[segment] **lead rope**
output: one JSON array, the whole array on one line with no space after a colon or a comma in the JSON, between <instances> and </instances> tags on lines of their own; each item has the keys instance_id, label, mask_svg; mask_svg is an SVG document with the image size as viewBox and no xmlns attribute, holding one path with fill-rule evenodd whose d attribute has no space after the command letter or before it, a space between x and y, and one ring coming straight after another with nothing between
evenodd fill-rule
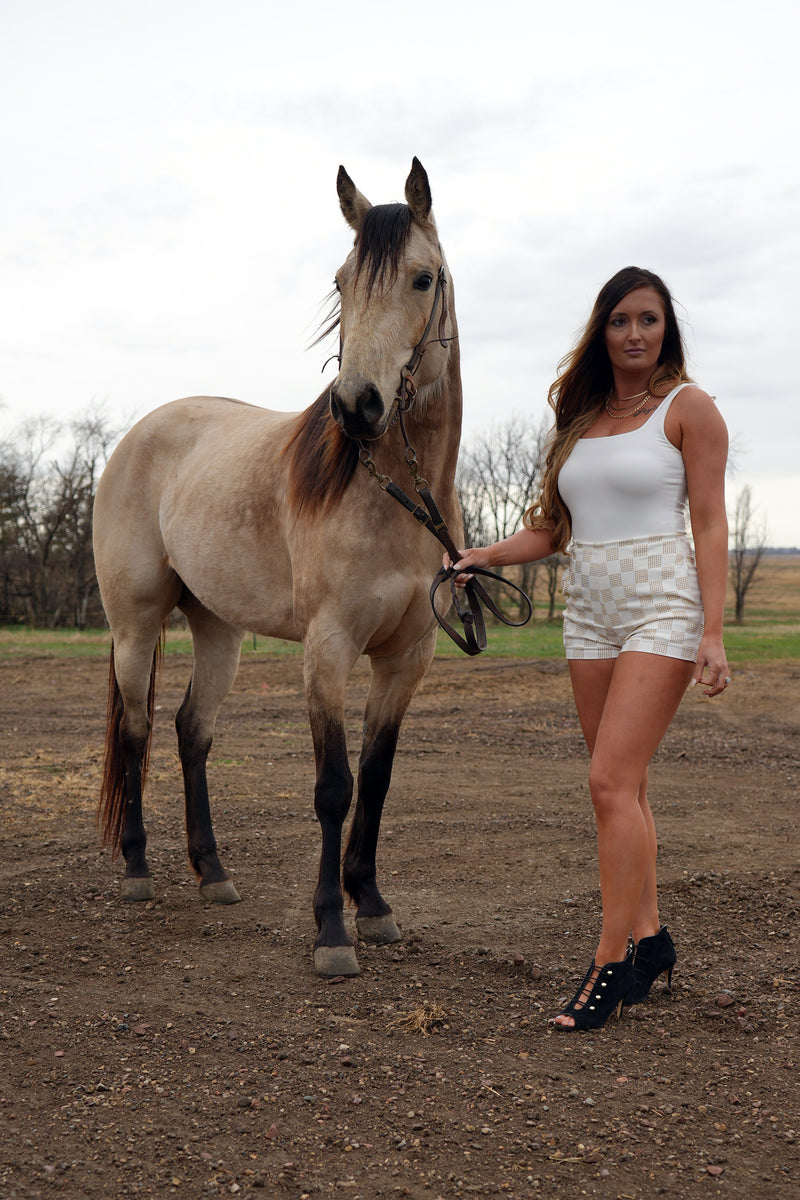
<instances>
[{"instance_id":1,"label":"lead rope","mask_svg":"<svg viewBox=\"0 0 800 1200\"><path fill-rule=\"evenodd\" d=\"M473 657L486 649L488 642L482 605L497 619L510 627L519 627L527 623L532 614L532 602L524 590L500 575L480 567L469 567L470 578L461 590L455 586L455 578L459 573L455 568L442 566L434 578L429 593L432 609L437 623L462 651ZM365 444L359 440L359 459L379 486L397 501L421 524L433 534L449 554L452 562L458 562L462 552L457 549L446 524L429 490L428 482L420 473L416 452L410 444L405 427L404 415L410 405L399 409L399 424L406 447L405 458L417 493L423 501L423 505L416 504L389 476L379 472ZM494 580L521 596L527 611L522 620L513 620L503 613L475 575ZM456 630L437 609L435 600L439 587L449 579L452 604L463 627L463 635ZM462 602L459 591L464 591L467 603Z\"/></svg>"}]
</instances>

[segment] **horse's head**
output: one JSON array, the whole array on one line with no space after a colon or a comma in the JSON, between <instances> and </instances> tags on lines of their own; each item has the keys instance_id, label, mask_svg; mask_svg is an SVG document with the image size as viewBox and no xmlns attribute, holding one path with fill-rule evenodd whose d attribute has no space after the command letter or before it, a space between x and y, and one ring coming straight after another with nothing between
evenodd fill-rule
<instances>
[{"instance_id":1,"label":"horse's head","mask_svg":"<svg viewBox=\"0 0 800 1200\"><path fill-rule=\"evenodd\" d=\"M434 306L445 304L444 290L436 287L440 272L446 270L431 209L431 194L426 171L415 157L405 188L406 204L371 206L341 166L336 183L342 212L356 234L354 248L335 277L340 299L341 368L330 390L331 413L343 431L353 439L376 439L385 432L397 408L397 394L404 368L411 363L417 387L430 384L442 373L448 350L439 339L439 311L426 335ZM428 348L420 362L413 360L423 338Z\"/></svg>"}]
</instances>

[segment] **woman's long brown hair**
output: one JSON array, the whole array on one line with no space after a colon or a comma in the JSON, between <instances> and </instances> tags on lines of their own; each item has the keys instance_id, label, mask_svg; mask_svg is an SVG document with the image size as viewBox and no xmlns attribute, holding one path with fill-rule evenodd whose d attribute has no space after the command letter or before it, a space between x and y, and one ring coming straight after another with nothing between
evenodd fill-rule
<instances>
[{"instance_id":1,"label":"woman's long brown hair","mask_svg":"<svg viewBox=\"0 0 800 1200\"><path fill-rule=\"evenodd\" d=\"M565 551L571 537L571 515L558 490L559 474L576 443L594 423L613 385L613 374L605 342L605 330L611 313L629 292L642 287L654 288L664 305L665 333L658 363L650 378L648 387L652 393L666 384L673 386L688 380L683 342L670 292L660 277L647 270L635 267L625 267L600 289L588 322L576 345L559 363L557 377L548 391L548 401L555 414L555 422L549 438L540 497L523 516L523 525L532 530L546 528L552 532L553 551Z\"/></svg>"}]
</instances>

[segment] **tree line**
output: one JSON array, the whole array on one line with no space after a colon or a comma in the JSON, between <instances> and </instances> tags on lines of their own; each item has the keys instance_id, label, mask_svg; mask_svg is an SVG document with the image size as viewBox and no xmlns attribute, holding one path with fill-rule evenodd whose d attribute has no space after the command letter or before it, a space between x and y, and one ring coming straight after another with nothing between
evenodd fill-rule
<instances>
[{"instance_id":1,"label":"tree line","mask_svg":"<svg viewBox=\"0 0 800 1200\"><path fill-rule=\"evenodd\" d=\"M40 628L72 627L79 630L104 624L92 553L92 511L97 481L119 433L102 414L94 413L65 425L47 417L24 421L0 446L0 625L23 624ZM539 495L549 427L545 417L537 426L517 415L476 435L463 443L455 482L464 517L466 546L482 545L506 537L520 527L523 515ZM735 597L735 620L743 621L747 594L758 581L758 567L767 542L763 525L756 520L750 487L744 486L736 499L731 524L730 575ZM516 580L531 597L544 594L543 616L554 620L564 556L554 555L539 562L519 566Z\"/></svg>"},{"instance_id":2,"label":"tree line","mask_svg":"<svg viewBox=\"0 0 800 1200\"><path fill-rule=\"evenodd\" d=\"M79 630L104 623L95 574L92 549L92 511L97 481L118 434L101 414L78 419L66 426L48 417L24 421L7 440L0 442L0 625L24 624L40 628L73 627Z\"/></svg>"}]
</instances>

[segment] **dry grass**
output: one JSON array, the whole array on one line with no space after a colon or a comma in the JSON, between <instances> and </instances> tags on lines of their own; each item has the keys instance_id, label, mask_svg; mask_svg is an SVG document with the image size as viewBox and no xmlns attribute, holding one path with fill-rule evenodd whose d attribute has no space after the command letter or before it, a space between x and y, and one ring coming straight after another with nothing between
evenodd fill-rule
<instances>
[{"instance_id":1,"label":"dry grass","mask_svg":"<svg viewBox=\"0 0 800 1200\"><path fill-rule=\"evenodd\" d=\"M414 1033L421 1033L424 1037L428 1037L434 1028L444 1026L449 1019L449 1013L435 1001L426 1001L417 1008L400 1014L387 1024L389 1029L399 1029L405 1032Z\"/></svg>"}]
</instances>

